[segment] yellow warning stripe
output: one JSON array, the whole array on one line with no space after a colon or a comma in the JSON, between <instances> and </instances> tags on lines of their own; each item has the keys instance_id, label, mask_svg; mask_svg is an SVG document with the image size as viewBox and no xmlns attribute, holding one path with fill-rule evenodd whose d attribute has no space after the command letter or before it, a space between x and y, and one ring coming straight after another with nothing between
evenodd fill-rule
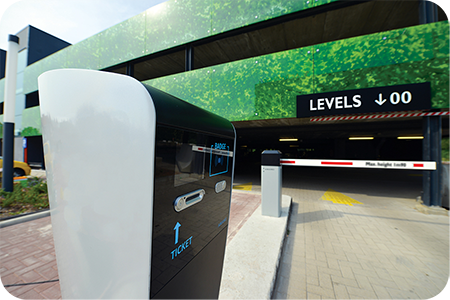
<instances>
[{"instance_id":1,"label":"yellow warning stripe","mask_svg":"<svg viewBox=\"0 0 450 300\"><path fill-rule=\"evenodd\" d=\"M252 182L248 182L250 183L240 184L242 185L237 185L233 186L233 189L240 190L251 191L252 189Z\"/></svg>"},{"instance_id":2,"label":"yellow warning stripe","mask_svg":"<svg viewBox=\"0 0 450 300\"><path fill-rule=\"evenodd\" d=\"M353 204L364 204L354 199L336 191L332 189L328 189L325 193L321 198L321 200L330 201L331 201L336 204L343 204L351 206L353 206Z\"/></svg>"}]
</instances>

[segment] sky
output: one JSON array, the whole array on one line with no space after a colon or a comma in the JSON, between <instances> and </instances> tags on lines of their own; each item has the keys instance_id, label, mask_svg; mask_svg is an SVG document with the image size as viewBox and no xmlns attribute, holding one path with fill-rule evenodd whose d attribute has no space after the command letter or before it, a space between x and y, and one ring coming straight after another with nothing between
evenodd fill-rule
<instances>
[{"instance_id":1,"label":"sky","mask_svg":"<svg viewBox=\"0 0 450 300\"><path fill-rule=\"evenodd\" d=\"M167 0L0 0L0 49L7 50L8 34L16 34L28 25L33 26L68 42L74 44L142 12L153 6L166 1Z\"/></svg>"}]
</instances>

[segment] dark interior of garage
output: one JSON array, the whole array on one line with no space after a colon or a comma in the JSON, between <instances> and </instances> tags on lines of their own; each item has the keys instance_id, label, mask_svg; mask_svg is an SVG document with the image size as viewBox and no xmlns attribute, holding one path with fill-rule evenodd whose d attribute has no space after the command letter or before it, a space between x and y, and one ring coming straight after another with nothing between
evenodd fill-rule
<instances>
[{"instance_id":1,"label":"dark interior of garage","mask_svg":"<svg viewBox=\"0 0 450 300\"><path fill-rule=\"evenodd\" d=\"M309 159L384 160L419 161L423 160L422 151L423 119L419 117L411 118L398 118L356 121L333 121L311 122L309 118L277 120L265 120L258 122L234 122L238 138L236 148L236 172L254 167L259 168L261 159L261 152L268 149L281 150L283 158ZM442 138L449 137L449 117L442 117ZM351 140L350 137L365 137L374 139L362 140ZM401 140L397 137L407 137Z\"/></svg>"}]
</instances>

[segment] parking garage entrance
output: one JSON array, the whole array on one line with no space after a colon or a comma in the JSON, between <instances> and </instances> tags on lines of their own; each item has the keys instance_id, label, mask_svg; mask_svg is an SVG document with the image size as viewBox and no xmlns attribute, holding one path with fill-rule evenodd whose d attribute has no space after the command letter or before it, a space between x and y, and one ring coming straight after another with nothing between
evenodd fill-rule
<instances>
[{"instance_id":1,"label":"parking garage entrance","mask_svg":"<svg viewBox=\"0 0 450 300\"><path fill-rule=\"evenodd\" d=\"M260 171L261 152L267 149L274 149L282 151L282 158L301 159L322 159L384 161L432 161L429 157L430 148L434 148L425 143L427 139L427 116L387 117L380 117L380 114L368 114L366 119L357 119L349 117L345 119L339 118L329 118L325 120L319 120L312 118L296 118L234 122L238 138L236 148L236 174L254 174ZM448 112L442 114L439 135L439 146L448 144L449 130ZM438 179L429 177L433 171L410 171L408 176L417 181L417 177L421 177L431 182L440 181L440 175ZM423 192L429 193L427 186L423 186ZM385 172L392 172L392 170L381 170ZM441 205L441 202L429 205ZM378 116L372 118L368 116ZM440 164L440 159L436 162Z\"/></svg>"}]
</instances>

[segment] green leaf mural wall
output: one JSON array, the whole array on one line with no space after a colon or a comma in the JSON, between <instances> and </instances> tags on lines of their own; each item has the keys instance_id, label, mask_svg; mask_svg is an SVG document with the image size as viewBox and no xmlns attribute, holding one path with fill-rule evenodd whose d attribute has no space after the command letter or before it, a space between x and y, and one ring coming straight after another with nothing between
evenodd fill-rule
<instances>
[{"instance_id":1,"label":"green leaf mural wall","mask_svg":"<svg viewBox=\"0 0 450 300\"><path fill-rule=\"evenodd\" d=\"M449 40L448 21L441 22L342 40L248 59L147 81L147 83L187 101L234 121L281 118L291 118L296 116L296 99L297 95L412 83L430 82L432 91L432 108L449 108ZM172 77L182 77L182 80L171 80Z\"/></svg>"},{"instance_id":2,"label":"green leaf mural wall","mask_svg":"<svg viewBox=\"0 0 450 300\"><path fill-rule=\"evenodd\" d=\"M24 94L37 90L37 78L42 72L59 68L76 68L101 69L116 65L124 62L201 39L210 36L298 11L308 9L339 0L263 0L259 1L239 0L168 0L99 33L78 43L68 47L27 67L25 73ZM1 100L4 95L0 95Z\"/></svg>"}]
</instances>

